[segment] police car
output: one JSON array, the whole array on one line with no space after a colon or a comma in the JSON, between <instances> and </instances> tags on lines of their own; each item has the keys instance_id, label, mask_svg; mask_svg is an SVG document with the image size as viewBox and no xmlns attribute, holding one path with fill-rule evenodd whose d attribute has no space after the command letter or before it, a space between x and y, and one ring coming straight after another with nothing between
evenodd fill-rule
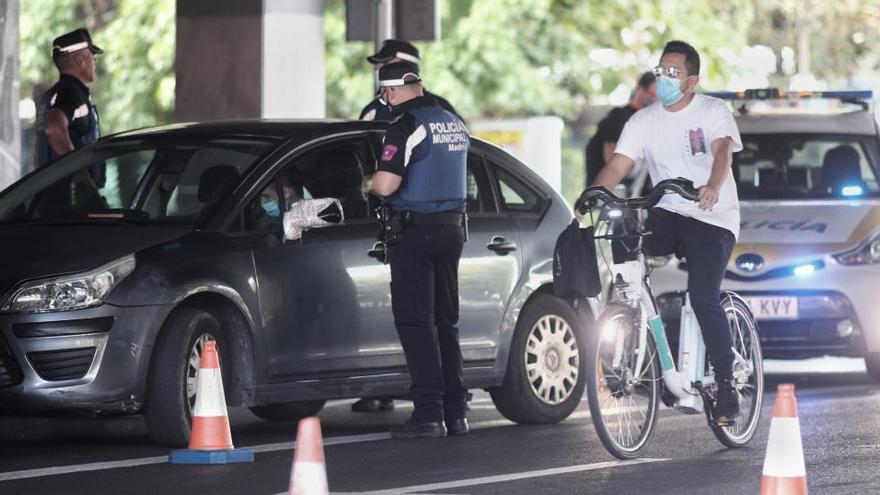
<instances>
[{"instance_id":1,"label":"police car","mask_svg":"<svg viewBox=\"0 0 880 495\"><path fill-rule=\"evenodd\" d=\"M880 190L877 179L880 148L878 129L870 103L871 91L789 93L777 90L753 90L739 93L723 93L714 95L731 101L738 112L737 121L745 149L734 155L733 171L741 203L741 234L726 271L723 287L737 292L746 299L759 322L764 357L797 359L827 355L864 357L871 377L880 382L880 307L875 296L880 282ZM687 261L670 260L663 268L657 268L652 279L664 318L675 327L681 302L678 292L687 286Z\"/></svg>"}]
</instances>

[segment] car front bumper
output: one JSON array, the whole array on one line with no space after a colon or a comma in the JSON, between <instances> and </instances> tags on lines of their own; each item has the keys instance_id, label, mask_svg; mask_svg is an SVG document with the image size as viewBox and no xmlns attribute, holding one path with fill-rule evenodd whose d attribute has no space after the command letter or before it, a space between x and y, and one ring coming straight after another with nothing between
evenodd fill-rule
<instances>
[{"instance_id":1,"label":"car front bumper","mask_svg":"<svg viewBox=\"0 0 880 495\"><path fill-rule=\"evenodd\" d=\"M724 279L722 289L733 291L744 297L779 296L798 297L798 316L797 320L769 319L758 319L764 357L796 359L826 355L845 356L862 356L869 351L880 351L880 308L876 296L880 280L880 267L875 265L857 266L842 266L828 259L823 268L810 276L800 277L790 276L754 281ZM665 267L654 272L652 279L653 288L658 298L662 317L675 328L679 317L680 303L676 303L676 293L686 288L688 272L678 268L678 263L672 262ZM852 333L841 332L839 328L847 326L845 322L852 322Z\"/></svg>"},{"instance_id":2,"label":"car front bumper","mask_svg":"<svg viewBox=\"0 0 880 495\"><path fill-rule=\"evenodd\" d=\"M165 306L120 307L104 304L96 307L73 311L25 315L0 314L0 412L31 412L76 411L94 413L137 412L143 404L152 340L170 308Z\"/></svg>"}]
</instances>

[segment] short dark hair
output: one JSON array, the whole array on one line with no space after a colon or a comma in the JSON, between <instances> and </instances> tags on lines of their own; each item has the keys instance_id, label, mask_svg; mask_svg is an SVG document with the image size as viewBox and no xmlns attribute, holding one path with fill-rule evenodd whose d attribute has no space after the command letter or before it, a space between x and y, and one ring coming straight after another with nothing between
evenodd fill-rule
<instances>
[{"instance_id":1,"label":"short dark hair","mask_svg":"<svg viewBox=\"0 0 880 495\"><path fill-rule=\"evenodd\" d=\"M645 71L640 77L637 84L639 88L646 90L650 88L650 86L656 82L656 77L652 71Z\"/></svg>"},{"instance_id":2,"label":"short dark hair","mask_svg":"<svg viewBox=\"0 0 880 495\"><path fill-rule=\"evenodd\" d=\"M696 49L691 45L683 41L678 40L674 40L668 42L665 46L661 55L661 56L671 53L677 53L685 56L685 67L689 73L689 75L699 75L700 69L700 58Z\"/></svg>"},{"instance_id":3,"label":"short dark hair","mask_svg":"<svg viewBox=\"0 0 880 495\"><path fill-rule=\"evenodd\" d=\"M71 70L75 67L76 63L75 56L76 58L76 52L72 52L74 53L63 54L53 58L53 61L56 67L60 71L66 71Z\"/></svg>"}]
</instances>

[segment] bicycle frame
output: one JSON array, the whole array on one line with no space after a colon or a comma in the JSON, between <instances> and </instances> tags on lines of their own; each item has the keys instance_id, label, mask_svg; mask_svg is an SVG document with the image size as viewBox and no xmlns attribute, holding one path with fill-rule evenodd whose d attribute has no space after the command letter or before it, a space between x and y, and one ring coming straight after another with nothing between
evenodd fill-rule
<instances>
[{"instance_id":1,"label":"bicycle frame","mask_svg":"<svg viewBox=\"0 0 880 495\"><path fill-rule=\"evenodd\" d=\"M704 411L702 395L696 385L707 386L714 383L714 374L704 374L706 353L700 328L690 304L689 297L685 295L685 303L682 307L678 360L681 367L681 372L676 367L669 345L665 329L654 302L645 263L644 255L640 252L637 260L612 265L611 270L615 286L625 302L636 310L638 315L638 346L636 350L636 370L641 370L644 363L647 346L647 335L649 327L657 349L663 380L667 388L678 399L674 407L681 412L689 414L698 414ZM612 365L617 366L623 358L623 342L618 338Z\"/></svg>"}]
</instances>

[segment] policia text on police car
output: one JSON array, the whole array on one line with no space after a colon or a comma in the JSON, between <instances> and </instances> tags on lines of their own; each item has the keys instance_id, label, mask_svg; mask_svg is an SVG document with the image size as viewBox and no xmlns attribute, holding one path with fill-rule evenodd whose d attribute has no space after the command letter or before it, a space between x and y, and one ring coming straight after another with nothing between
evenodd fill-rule
<instances>
[{"instance_id":1,"label":"policia text on police car","mask_svg":"<svg viewBox=\"0 0 880 495\"><path fill-rule=\"evenodd\" d=\"M463 382L463 365L457 325L459 315L458 268L465 238L466 168L469 139L464 123L457 117L424 96L417 65L405 62L397 62L383 66L379 72L379 84L385 100L399 112L400 116L389 128L372 182L372 191L381 197L388 208L386 238L391 274L392 309L396 328L404 350L412 383L410 391L415 407L411 418L401 426L391 429L394 438L438 437L468 433L468 425L465 417L467 392Z\"/></svg>"}]
</instances>

